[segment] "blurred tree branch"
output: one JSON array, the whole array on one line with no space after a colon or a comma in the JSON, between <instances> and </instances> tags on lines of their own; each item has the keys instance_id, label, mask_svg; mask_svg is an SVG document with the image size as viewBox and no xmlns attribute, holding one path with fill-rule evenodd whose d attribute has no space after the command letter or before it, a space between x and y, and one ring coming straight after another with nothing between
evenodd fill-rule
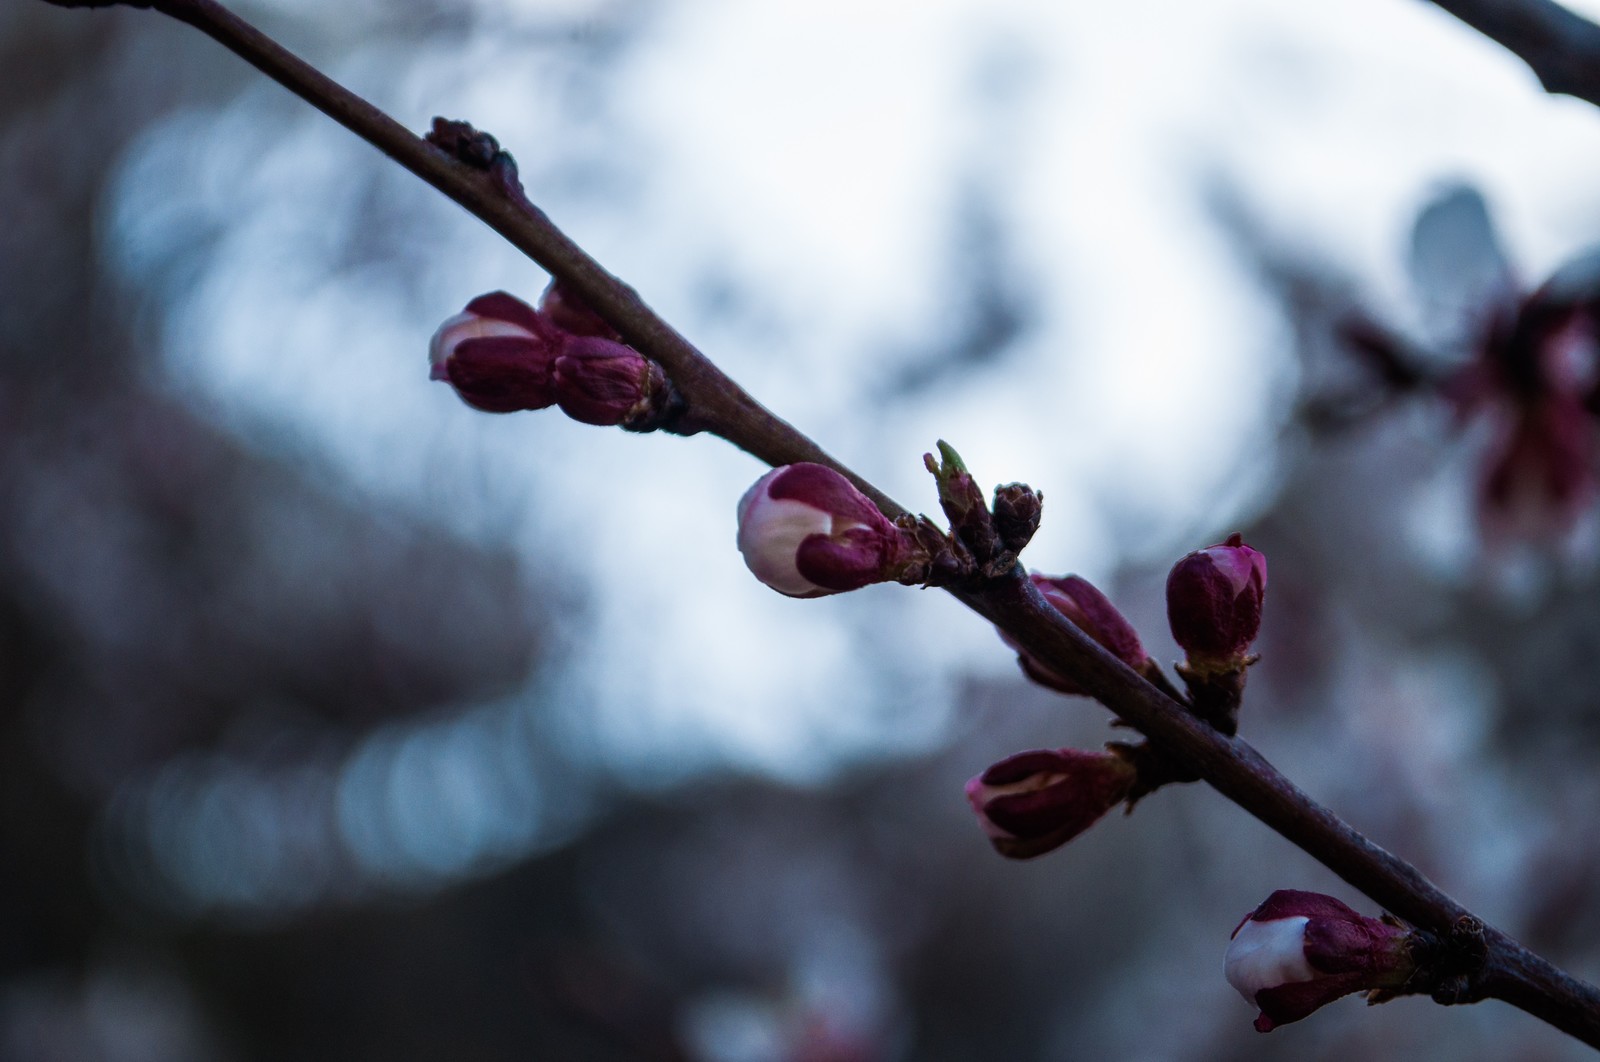
<instances>
[{"instance_id":1,"label":"blurred tree branch","mask_svg":"<svg viewBox=\"0 0 1600 1062\"><path fill-rule=\"evenodd\" d=\"M461 123L436 123L435 139L453 151L416 136L368 102L345 89L212 0L133 0L124 6L151 7L200 29L464 207L581 297L635 348L664 367L690 407L693 422L774 466L808 461L829 465L847 476L891 518L906 513L901 506L825 453L815 442L767 410L554 225L522 192L513 163L490 138ZM1477 924L1475 917L1408 863L1378 846L1303 793L1244 741L1219 733L1101 647L1046 601L1018 568L978 590L952 590L956 597L1011 636L1022 649L1073 680L1222 793L1389 911L1445 939L1460 924ZM1493 927L1484 927L1485 959L1481 970L1450 993L1434 993L1441 1004L1496 998L1509 1002L1592 1046L1600 1047L1600 989L1565 973ZM1600 102L1600 78L1586 76L1587 58L1563 64L1548 77L1539 63L1568 34L1580 35L1585 57L1600 49L1600 30L1546 0L1527 0L1522 4L1452 0L1442 5L1529 59L1551 88ZM63 7L116 7L118 0L46 0Z\"/></svg>"},{"instance_id":2,"label":"blurred tree branch","mask_svg":"<svg viewBox=\"0 0 1600 1062\"><path fill-rule=\"evenodd\" d=\"M1432 0L1436 5L1517 55L1532 69L1547 92L1575 96L1600 107L1600 27L1552 0Z\"/></svg>"}]
</instances>

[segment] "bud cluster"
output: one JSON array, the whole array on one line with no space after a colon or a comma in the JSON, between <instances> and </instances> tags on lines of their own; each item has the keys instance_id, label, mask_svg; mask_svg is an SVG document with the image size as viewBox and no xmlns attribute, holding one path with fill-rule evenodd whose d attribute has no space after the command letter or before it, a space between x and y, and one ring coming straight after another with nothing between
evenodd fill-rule
<instances>
[{"instance_id":1,"label":"bud cluster","mask_svg":"<svg viewBox=\"0 0 1600 1062\"><path fill-rule=\"evenodd\" d=\"M997 520L990 512L972 478L953 449L941 442L942 465L927 455L924 460L938 482L941 502L953 529L947 534L925 517L905 515L891 521L843 475L821 464L804 462L773 469L754 484L739 503L738 545L750 570L767 585L789 596L811 597L853 590L872 583L895 581L908 585L951 586L1005 576L1016 566L1016 551L1024 546L1038 525L1041 496L1020 483L996 489L996 499L1004 498L1005 519Z\"/></svg>"},{"instance_id":2,"label":"bud cluster","mask_svg":"<svg viewBox=\"0 0 1600 1062\"><path fill-rule=\"evenodd\" d=\"M430 342L431 377L449 383L466 403L483 411L497 413L542 409L554 405L578 422L643 431L663 426L681 411L681 402L659 366L619 340L620 336L574 295L553 281L537 310L503 291L475 297L462 312L442 323Z\"/></svg>"},{"instance_id":3,"label":"bud cluster","mask_svg":"<svg viewBox=\"0 0 1600 1062\"><path fill-rule=\"evenodd\" d=\"M1021 483L995 487L992 510L958 453L942 440L937 443L940 457L924 454L924 465L936 480L940 503L950 525L950 544L961 567L975 571L984 578L997 578L1011 571L1019 553L1031 539L1040 522L1043 495Z\"/></svg>"},{"instance_id":4,"label":"bud cluster","mask_svg":"<svg viewBox=\"0 0 1600 1062\"><path fill-rule=\"evenodd\" d=\"M924 455L951 528L947 534L925 517L902 516L892 521L842 474L820 463L799 463L770 470L745 493L738 506L738 547L753 575L781 594L803 598L835 594L886 581L952 586L1009 575L1039 523L1041 496L1019 483L996 488L991 508L958 454L940 441L940 459ZM1168 581L1168 609L1174 635L1189 655L1178 671L1189 682L1192 700L1185 702L1144 649L1137 631L1102 592L1080 576L1029 575L1031 585L1060 615L1116 658L1220 729L1231 734L1250 649L1259 627L1266 582L1265 558L1234 534L1224 543L1187 555L1174 567ZM1025 751L1000 761L967 783L967 796L994 848L1006 857L1028 859L1066 844L1118 804L1131 803L1164 783L1196 780L1194 770L1148 745L1114 745L1101 752L1067 749ZM1031 680L1065 694L1089 694L1076 678L1038 658L1001 630Z\"/></svg>"},{"instance_id":5,"label":"bud cluster","mask_svg":"<svg viewBox=\"0 0 1600 1062\"><path fill-rule=\"evenodd\" d=\"M1223 543L1184 556L1172 569L1167 582L1168 617L1174 637L1188 657L1177 669L1189 687L1189 706L1195 714L1228 734L1234 733L1246 668L1258 658L1249 652L1258 632L1266 585L1266 560L1236 534ZM1077 574L1058 577L1033 573L1030 582L1054 609L1123 663L1172 696L1183 701L1141 644L1137 631L1101 591ZM1089 695L1077 681L1031 655L1002 630L1001 637L1017 651L1024 674L1037 683L1066 694Z\"/></svg>"}]
</instances>

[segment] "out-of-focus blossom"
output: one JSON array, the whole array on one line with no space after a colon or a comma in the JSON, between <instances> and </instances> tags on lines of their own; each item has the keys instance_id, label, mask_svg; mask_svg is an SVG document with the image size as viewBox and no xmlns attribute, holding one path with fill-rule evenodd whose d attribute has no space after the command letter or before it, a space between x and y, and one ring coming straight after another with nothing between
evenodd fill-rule
<instances>
[{"instance_id":1,"label":"out-of-focus blossom","mask_svg":"<svg viewBox=\"0 0 1600 1062\"><path fill-rule=\"evenodd\" d=\"M1021 752L996 763L966 784L966 794L995 850L1008 858L1027 859L1049 852L1085 831L1107 812L1129 797L1139 777L1132 761L1114 751L1059 749Z\"/></svg>"},{"instance_id":2,"label":"out-of-focus blossom","mask_svg":"<svg viewBox=\"0 0 1600 1062\"><path fill-rule=\"evenodd\" d=\"M847 591L893 578L908 559L911 547L904 534L842 475L823 465L806 462L781 467L766 474L749 489L739 503L737 543L748 567L764 584L790 597L814 597Z\"/></svg>"},{"instance_id":3,"label":"out-of-focus blossom","mask_svg":"<svg viewBox=\"0 0 1600 1062\"><path fill-rule=\"evenodd\" d=\"M1597 391L1596 364L1600 276L1588 276L1587 262L1581 260L1566 267L1525 299L1504 305L1480 338L1473 361L1445 382L1444 391L1463 419L1479 415L1492 423L1494 437L1486 453L1479 493L1480 519L1491 538L1546 538L1567 532L1593 501L1600 481L1600 446L1593 406Z\"/></svg>"},{"instance_id":4,"label":"out-of-focus blossom","mask_svg":"<svg viewBox=\"0 0 1600 1062\"><path fill-rule=\"evenodd\" d=\"M1593 502L1597 492L1596 444L1593 415L1571 395L1553 394L1515 412L1488 453L1479 498L1481 523L1492 538L1538 538L1570 528Z\"/></svg>"},{"instance_id":5,"label":"out-of-focus blossom","mask_svg":"<svg viewBox=\"0 0 1600 1062\"><path fill-rule=\"evenodd\" d=\"M1225 958L1225 974L1230 984L1261 1011L1254 1024L1262 1032L1302 1019L1320 1007L1353 992L1366 991L1378 996L1401 989L1416 970L1411 932L1401 926L1361 915L1333 897L1309 892L1282 889L1274 893L1235 928Z\"/></svg>"},{"instance_id":6,"label":"out-of-focus blossom","mask_svg":"<svg viewBox=\"0 0 1600 1062\"><path fill-rule=\"evenodd\" d=\"M1132 668L1143 673L1153 666L1135 630L1103 593L1086 580L1078 576L1050 577L1034 573L1029 578L1046 599L1075 625ZM1086 695L1086 691L1069 678L1051 669L1027 653L1002 630L1001 638L1019 653L1019 662L1029 679L1065 694Z\"/></svg>"},{"instance_id":7,"label":"out-of-focus blossom","mask_svg":"<svg viewBox=\"0 0 1600 1062\"><path fill-rule=\"evenodd\" d=\"M1265 555L1245 544L1237 532L1222 543L1188 554L1177 562L1169 574L1166 590L1169 623L1175 640L1186 652L1190 669L1201 673L1235 671L1245 665L1247 653L1259 630L1267 578Z\"/></svg>"},{"instance_id":8,"label":"out-of-focus blossom","mask_svg":"<svg viewBox=\"0 0 1600 1062\"><path fill-rule=\"evenodd\" d=\"M1487 421L1489 439L1478 488L1478 516L1488 539L1548 539L1568 532L1600 493L1600 272L1600 249L1593 248L1565 262L1542 284L1529 293L1507 261L1482 198L1473 188L1448 189L1421 211L1413 230L1410 269L1419 300L1432 317L1432 351L1413 347L1365 321L1345 330L1352 348L1384 370L1384 384L1394 391L1434 391L1454 407L1460 420Z\"/></svg>"},{"instance_id":9,"label":"out-of-focus blossom","mask_svg":"<svg viewBox=\"0 0 1600 1062\"><path fill-rule=\"evenodd\" d=\"M505 292L496 292L474 298L463 311L443 322L430 341L431 378L448 382L468 405L487 412L499 413L546 408L555 402L551 371L559 348L558 337L531 307Z\"/></svg>"}]
</instances>

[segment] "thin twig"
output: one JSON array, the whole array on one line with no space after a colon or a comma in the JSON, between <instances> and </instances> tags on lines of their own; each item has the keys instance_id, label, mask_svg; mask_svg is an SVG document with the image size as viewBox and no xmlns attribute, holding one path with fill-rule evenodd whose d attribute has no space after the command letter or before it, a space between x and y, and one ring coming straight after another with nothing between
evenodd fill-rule
<instances>
[{"instance_id":1,"label":"thin twig","mask_svg":"<svg viewBox=\"0 0 1600 1062\"><path fill-rule=\"evenodd\" d=\"M1518 56L1531 68L1547 92L1575 96L1600 107L1600 27L1552 0L1432 0L1436 5Z\"/></svg>"},{"instance_id":2,"label":"thin twig","mask_svg":"<svg viewBox=\"0 0 1600 1062\"><path fill-rule=\"evenodd\" d=\"M296 57L212 0L153 0L149 6L194 25L466 208L580 296L637 349L663 366L698 418L717 434L773 466L814 460L845 473L892 518L905 510L828 455L810 439L765 409L647 306L632 289L606 271L520 195L512 196L484 170L456 161ZM1076 682L1212 786L1393 914L1442 936L1469 913L1411 865L1379 847L1293 785L1246 742L1219 734L1102 648L1050 606L1019 570L979 591L952 591L961 601L1009 634L1022 649ZM1600 990L1559 970L1496 929L1487 928L1488 962L1478 996L1503 999L1594 1047L1600 1048ZM49 0L62 6L107 6L108 0Z\"/></svg>"}]
</instances>

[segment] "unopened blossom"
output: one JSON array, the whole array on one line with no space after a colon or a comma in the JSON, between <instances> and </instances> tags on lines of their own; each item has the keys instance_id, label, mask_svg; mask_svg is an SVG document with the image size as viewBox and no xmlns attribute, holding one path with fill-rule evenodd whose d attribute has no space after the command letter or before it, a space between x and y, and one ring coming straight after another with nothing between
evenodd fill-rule
<instances>
[{"instance_id":1,"label":"unopened blossom","mask_svg":"<svg viewBox=\"0 0 1600 1062\"><path fill-rule=\"evenodd\" d=\"M546 408L555 402L551 373L559 344L558 337L531 307L505 292L496 292L474 298L463 311L443 322L430 341L431 378L448 382L466 403L483 411L497 413Z\"/></svg>"},{"instance_id":2,"label":"unopened blossom","mask_svg":"<svg viewBox=\"0 0 1600 1062\"><path fill-rule=\"evenodd\" d=\"M895 577L907 560L910 546L903 533L842 475L823 465L805 462L773 469L754 484L739 501L737 543L748 567L766 585L791 597L814 597L847 591Z\"/></svg>"},{"instance_id":3,"label":"unopened blossom","mask_svg":"<svg viewBox=\"0 0 1600 1062\"><path fill-rule=\"evenodd\" d=\"M1117 752L1069 749L1023 751L1000 761L967 783L966 794L986 835L1000 855L1023 860L1049 852L1080 834L1130 795L1139 776L1134 764Z\"/></svg>"},{"instance_id":4,"label":"unopened blossom","mask_svg":"<svg viewBox=\"0 0 1600 1062\"><path fill-rule=\"evenodd\" d=\"M1166 589L1169 623L1175 640L1187 652L1189 668L1199 671L1240 670L1258 633L1267 581L1267 567L1264 555L1244 543L1240 534L1233 534L1223 543L1185 555L1170 571Z\"/></svg>"},{"instance_id":5,"label":"unopened blossom","mask_svg":"<svg viewBox=\"0 0 1600 1062\"><path fill-rule=\"evenodd\" d=\"M1103 593L1086 580L1076 575L1053 577L1032 573L1030 579L1046 600L1075 625L1133 669L1143 672L1152 665L1135 630ZM1000 631L1002 639L1019 653L1019 661L1025 673L1035 682L1067 694L1087 694L1084 690L1069 678L1050 668L1026 652L1006 632Z\"/></svg>"},{"instance_id":6,"label":"unopened blossom","mask_svg":"<svg viewBox=\"0 0 1600 1062\"><path fill-rule=\"evenodd\" d=\"M1331 896L1308 892L1281 890L1274 893L1235 928L1225 958L1226 979L1247 1001L1261 1009L1254 1026L1262 1033L1303 1018L1324 1005L1353 992L1366 991L1378 998L1402 988L1417 969L1411 931L1387 921L1365 917Z\"/></svg>"},{"instance_id":7,"label":"unopened blossom","mask_svg":"<svg viewBox=\"0 0 1600 1062\"><path fill-rule=\"evenodd\" d=\"M1041 520L1043 494L1022 483L1013 483L995 487L992 506L994 525L1003 547L1018 554L1030 541L1038 529Z\"/></svg>"},{"instance_id":8,"label":"unopened blossom","mask_svg":"<svg viewBox=\"0 0 1600 1062\"><path fill-rule=\"evenodd\" d=\"M565 336L552 366L551 386L561 410L574 419L587 424L606 426L622 424L649 411L653 400L665 387L665 376L658 365L622 343L597 336Z\"/></svg>"}]
</instances>

